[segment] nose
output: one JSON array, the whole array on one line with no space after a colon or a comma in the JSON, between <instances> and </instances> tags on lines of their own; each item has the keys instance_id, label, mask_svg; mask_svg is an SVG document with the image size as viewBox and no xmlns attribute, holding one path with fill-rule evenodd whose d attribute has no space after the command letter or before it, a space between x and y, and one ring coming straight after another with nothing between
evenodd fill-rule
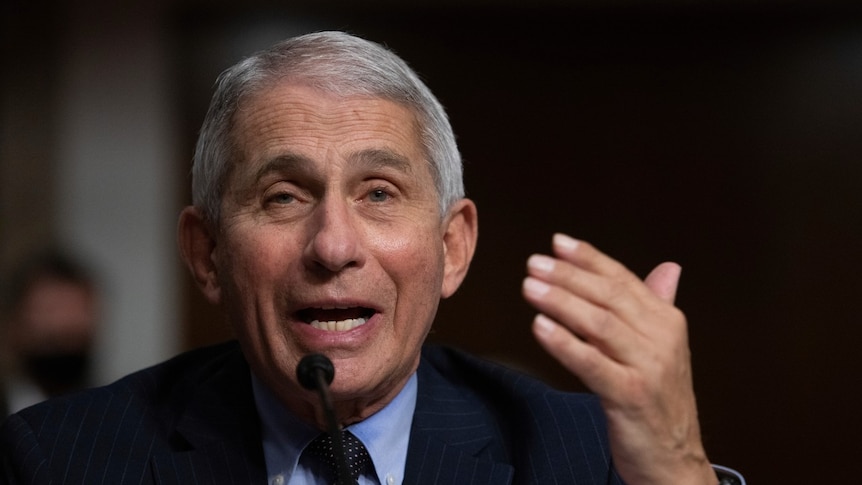
<instances>
[{"instance_id":1,"label":"nose","mask_svg":"<svg viewBox=\"0 0 862 485\"><path fill-rule=\"evenodd\" d=\"M306 246L304 257L307 266L315 270L325 270L332 273L336 273L351 267L361 267L364 263L364 250L348 202L331 198L324 198L315 209L315 213L311 219L310 237Z\"/></svg>"}]
</instances>

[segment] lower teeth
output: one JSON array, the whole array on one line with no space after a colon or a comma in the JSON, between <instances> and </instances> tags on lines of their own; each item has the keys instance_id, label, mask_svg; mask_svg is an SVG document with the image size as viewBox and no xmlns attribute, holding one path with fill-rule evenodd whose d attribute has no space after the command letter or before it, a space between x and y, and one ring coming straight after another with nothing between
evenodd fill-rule
<instances>
[{"instance_id":1,"label":"lower teeth","mask_svg":"<svg viewBox=\"0 0 862 485\"><path fill-rule=\"evenodd\" d=\"M324 321L314 320L310 322L311 326L317 329L328 331L347 331L362 325L367 322L367 318L356 318L354 319L349 319L337 321Z\"/></svg>"}]
</instances>

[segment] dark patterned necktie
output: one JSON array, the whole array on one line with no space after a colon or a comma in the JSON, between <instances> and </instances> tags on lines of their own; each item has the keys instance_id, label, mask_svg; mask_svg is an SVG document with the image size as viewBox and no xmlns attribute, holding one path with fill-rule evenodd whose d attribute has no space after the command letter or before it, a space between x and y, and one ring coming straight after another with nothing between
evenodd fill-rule
<instances>
[{"instance_id":1,"label":"dark patterned necktie","mask_svg":"<svg viewBox=\"0 0 862 485\"><path fill-rule=\"evenodd\" d=\"M339 477L339 483L356 483L357 479L371 462L370 456L366 448L359 439L354 436L349 430L342 433L345 455L351 477L348 479L344 477ZM338 459L334 451L333 441L328 433L323 433L316 438L306 447L306 451L322 460L337 477L339 468Z\"/></svg>"}]
</instances>

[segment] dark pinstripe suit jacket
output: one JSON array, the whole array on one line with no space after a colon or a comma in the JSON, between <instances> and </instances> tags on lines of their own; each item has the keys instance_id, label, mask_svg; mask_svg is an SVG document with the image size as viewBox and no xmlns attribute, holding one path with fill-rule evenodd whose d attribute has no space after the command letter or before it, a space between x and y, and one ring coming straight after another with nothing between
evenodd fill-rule
<instances>
[{"instance_id":1,"label":"dark pinstripe suit jacket","mask_svg":"<svg viewBox=\"0 0 862 485\"><path fill-rule=\"evenodd\" d=\"M3 463L2 484L266 484L266 474L257 415L251 395L249 369L235 342L189 352L158 366L135 373L111 385L40 404L5 420L0 435ZM418 373L418 398L409 445L405 484L620 484L611 466L603 414L594 396L560 393L530 378L452 350L426 346Z\"/></svg>"}]
</instances>

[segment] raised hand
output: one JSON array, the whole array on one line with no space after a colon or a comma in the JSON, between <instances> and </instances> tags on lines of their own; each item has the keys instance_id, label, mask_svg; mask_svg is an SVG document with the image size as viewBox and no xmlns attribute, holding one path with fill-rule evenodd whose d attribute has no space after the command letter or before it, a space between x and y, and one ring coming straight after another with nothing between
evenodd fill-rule
<instances>
[{"instance_id":1,"label":"raised hand","mask_svg":"<svg viewBox=\"0 0 862 485\"><path fill-rule=\"evenodd\" d=\"M523 296L540 312L534 319L533 332L540 344L563 365L599 396L608 419L611 448L616 468L627 484L713 484L718 482L702 446L692 381L686 318L673 304L681 269L676 263L664 263L656 267L643 282L621 264L586 243L558 233L553 239L553 256L533 255L528 259L528 275L523 284Z\"/></svg>"}]
</instances>

